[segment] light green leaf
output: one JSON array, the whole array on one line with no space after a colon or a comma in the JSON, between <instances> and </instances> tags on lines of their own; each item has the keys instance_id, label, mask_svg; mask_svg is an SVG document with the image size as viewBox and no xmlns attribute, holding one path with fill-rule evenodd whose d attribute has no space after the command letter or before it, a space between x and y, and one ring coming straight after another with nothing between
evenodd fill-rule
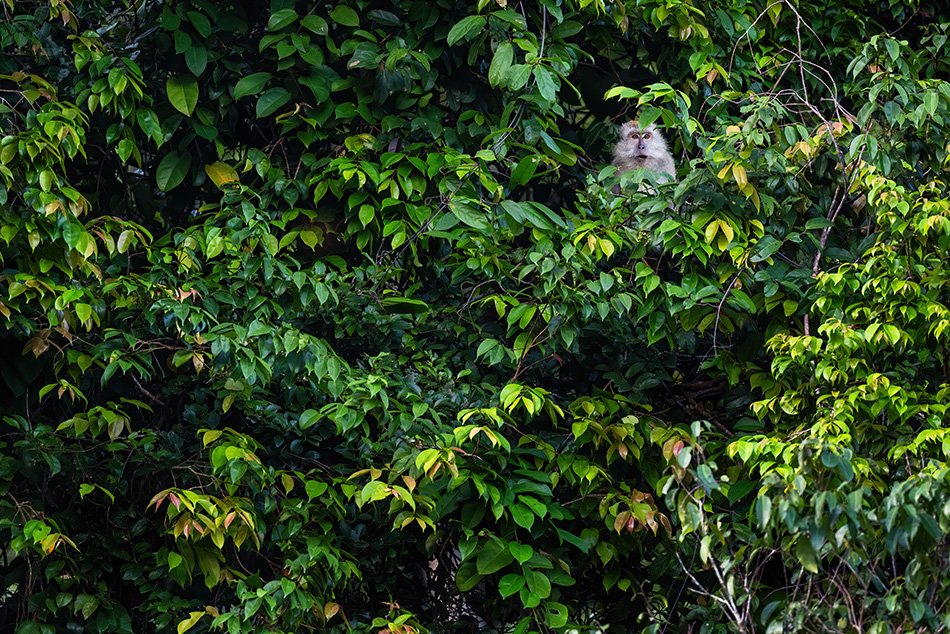
<instances>
[{"instance_id":1,"label":"light green leaf","mask_svg":"<svg viewBox=\"0 0 950 634\"><path fill-rule=\"evenodd\" d=\"M536 570L526 570L525 575L527 586L531 593L535 594L542 599L547 598L551 592L551 585L549 579L543 572Z\"/></svg>"},{"instance_id":2,"label":"light green leaf","mask_svg":"<svg viewBox=\"0 0 950 634\"><path fill-rule=\"evenodd\" d=\"M136 110L136 119L140 128L151 138L154 140L157 146L161 146L164 140L164 137L161 126L156 115L151 109L145 108L140 108Z\"/></svg>"},{"instance_id":3,"label":"light green leaf","mask_svg":"<svg viewBox=\"0 0 950 634\"><path fill-rule=\"evenodd\" d=\"M796 556L805 569L813 573L818 573L818 558L809 538L803 535L798 540L796 547Z\"/></svg>"},{"instance_id":4,"label":"light green leaf","mask_svg":"<svg viewBox=\"0 0 950 634\"><path fill-rule=\"evenodd\" d=\"M568 618L568 611L566 606L560 603L551 601L544 604L546 625L554 629L558 629L566 625Z\"/></svg>"},{"instance_id":5,"label":"light green leaf","mask_svg":"<svg viewBox=\"0 0 950 634\"><path fill-rule=\"evenodd\" d=\"M308 480L305 486L305 490L309 499L312 500L322 495L327 491L328 487L327 483L313 480Z\"/></svg>"},{"instance_id":6,"label":"light green leaf","mask_svg":"<svg viewBox=\"0 0 950 634\"><path fill-rule=\"evenodd\" d=\"M313 409L307 409L300 415L298 423L301 430L307 429L317 422L320 418L320 415L318 411Z\"/></svg>"},{"instance_id":7,"label":"light green leaf","mask_svg":"<svg viewBox=\"0 0 950 634\"><path fill-rule=\"evenodd\" d=\"M194 76L190 75L185 75L178 77L169 77L166 82L166 93L171 104L181 113L190 116L196 107L199 93L198 84Z\"/></svg>"},{"instance_id":8,"label":"light green leaf","mask_svg":"<svg viewBox=\"0 0 950 634\"><path fill-rule=\"evenodd\" d=\"M523 564L530 560L534 553L533 549L530 545L517 543L518 542L509 542L509 550L519 564Z\"/></svg>"},{"instance_id":9,"label":"light green leaf","mask_svg":"<svg viewBox=\"0 0 950 634\"><path fill-rule=\"evenodd\" d=\"M535 515L528 507L520 503L516 503L508 507L514 520L518 525L530 530L535 520Z\"/></svg>"}]
</instances>

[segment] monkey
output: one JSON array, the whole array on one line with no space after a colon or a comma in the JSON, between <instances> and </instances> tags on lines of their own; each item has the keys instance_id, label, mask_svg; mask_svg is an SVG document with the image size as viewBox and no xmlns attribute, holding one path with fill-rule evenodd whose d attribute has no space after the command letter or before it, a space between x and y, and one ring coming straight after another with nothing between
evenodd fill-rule
<instances>
[{"instance_id":1,"label":"monkey","mask_svg":"<svg viewBox=\"0 0 950 634\"><path fill-rule=\"evenodd\" d=\"M642 168L655 173L657 182L665 183L676 179L676 168L665 139L661 132L652 123L641 130L637 121L628 121L621 126L620 139L614 148L614 158L612 165L618 168L620 174Z\"/></svg>"}]
</instances>

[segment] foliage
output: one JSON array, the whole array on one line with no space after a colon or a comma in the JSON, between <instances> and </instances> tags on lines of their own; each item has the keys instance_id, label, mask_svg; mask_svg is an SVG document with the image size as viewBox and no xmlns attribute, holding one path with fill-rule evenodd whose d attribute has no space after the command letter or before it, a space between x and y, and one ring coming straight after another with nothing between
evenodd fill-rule
<instances>
[{"instance_id":1,"label":"foliage","mask_svg":"<svg viewBox=\"0 0 950 634\"><path fill-rule=\"evenodd\" d=\"M0 247L3 318L0 533L4 546L1 625L20 634L71 632L531 632L608 630L612 632L935 632L949 629L950 438L947 434L950 208L945 172L950 98L947 13L926 0L837 3L647 0L452 3L444 0L237 3L5 0L0 28ZM674 141L680 180L638 189L646 174L618 176L606 164L617 121L634 116L663 124Z\"/></svg>"}]
</instances>

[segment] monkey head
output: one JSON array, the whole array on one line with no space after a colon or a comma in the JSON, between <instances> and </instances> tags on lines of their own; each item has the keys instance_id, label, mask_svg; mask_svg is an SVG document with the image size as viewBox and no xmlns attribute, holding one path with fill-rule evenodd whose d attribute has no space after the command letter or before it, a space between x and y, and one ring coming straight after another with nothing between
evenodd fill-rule
<instances>
[{"instance_id":1,"label":"monkey head","mask_svg":"<svg viewBox=\"0 0 950 634\"><path fill-rule=\"evenodd\" d=\"M649 170L661 175L667 175L671 178L675 178L675 164L669 151L664 136L654 124L647 125L641 130L637 121L628 121L621 126L620 139L614 149L614 158L613 165L623 172L641 168ZM659 182L667 182L669 178L659 177Z\"/></svg>"}]
</instances>

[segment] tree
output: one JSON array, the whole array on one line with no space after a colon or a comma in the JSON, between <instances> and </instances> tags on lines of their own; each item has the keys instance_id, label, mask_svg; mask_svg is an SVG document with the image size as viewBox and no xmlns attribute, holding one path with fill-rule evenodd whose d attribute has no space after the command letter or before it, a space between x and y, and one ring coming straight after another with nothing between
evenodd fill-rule
<instances>
[{"instance_id":1,"label":"tree","mask_svg":"<svg viewBox=\"0 0 950 634\"><path fill-rule=\"evenodd\" d=\"M948 21L932 3L680 2L669 0L457 4L440 0L237 3L9 2L0 26L0 162L3 412L0 529L4 545L3 624L22 634L66 632L475 631L510 632L942 631L948 627L947 385L947 184L940 179L948 157ZM680 181L637 188L650 174L619 177L606 165L618 120L662 123L674 140Z\"/></svg>"}]
</instances>

